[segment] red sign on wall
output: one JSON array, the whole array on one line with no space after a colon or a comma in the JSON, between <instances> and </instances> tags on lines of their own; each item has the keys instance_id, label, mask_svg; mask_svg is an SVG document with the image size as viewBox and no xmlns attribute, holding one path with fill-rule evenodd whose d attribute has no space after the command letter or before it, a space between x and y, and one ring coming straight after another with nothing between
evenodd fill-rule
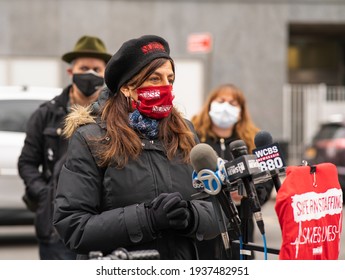
<instances>
[{"instance_id":1,"label":"red sign on wall","mask_svg":"<svg viewBox=\"0 0 345 280\"><path fill-rule=\"evenodd\" d=\"M188 36L187 47L188 51L192 53L207 53L211 51L212 49L212 37L210 33L193 33L195 34L191 34Z\"/></svg>"}]
</instances>

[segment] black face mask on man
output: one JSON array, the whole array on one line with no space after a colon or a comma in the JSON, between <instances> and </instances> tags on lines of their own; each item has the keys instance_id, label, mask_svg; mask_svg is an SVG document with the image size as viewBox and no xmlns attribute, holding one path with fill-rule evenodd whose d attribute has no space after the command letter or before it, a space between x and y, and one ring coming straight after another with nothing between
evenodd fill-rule
<instances>
[{"instance_id":1,"label":"black face mask on man","mask_svg":"<svg viewBox=\"0 0 345 280\"><path fill-rule=\"evenodd\" d=\"M73 83L75 83L79 90L87 97L91 96L93 94L104 85L104 78L97 75L93 73L95 72L88 72L86 73L74 74L73 77Z\"/></svg>"}]
</instances>

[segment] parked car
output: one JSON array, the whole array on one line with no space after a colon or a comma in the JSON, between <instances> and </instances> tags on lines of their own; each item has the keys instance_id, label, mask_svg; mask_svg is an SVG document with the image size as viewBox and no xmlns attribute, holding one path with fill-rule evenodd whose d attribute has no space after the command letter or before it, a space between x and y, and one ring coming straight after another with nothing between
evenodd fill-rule
<instances>
[{"instance_id":1,"label":"parked car","mask_svg":"<svg viewBox=\"0 0 345 280\"><path fill-rule=\"evenodd\" d=\"M0 87L0 225L22 225L33 224L33 213L27 210L22 198L25 188L22 179L19 177L17 167L18 158L24 143L25 136L26 124L30 116L33 112L42 103L53 98L63 91L59 88L29 87Z\"/></svg>"},{"instance_id":2,"label":"parked car","mask_svg":"<svg viewBox=\"0 0 345 280\"><path fill-rule=\"evenodd\" d=\"M343 192L343 198L345 198L345 131L345 123L341 117L328 122L321 124L319 129L313 138L311 144L306 147L305 151L303 156L306 161L311 164L316 164L320 163L327 162L333 163L337 167L339 182L342 188ZM345 203L345 199L343 199L344 205Z\"/></svg>"}]
</instances>

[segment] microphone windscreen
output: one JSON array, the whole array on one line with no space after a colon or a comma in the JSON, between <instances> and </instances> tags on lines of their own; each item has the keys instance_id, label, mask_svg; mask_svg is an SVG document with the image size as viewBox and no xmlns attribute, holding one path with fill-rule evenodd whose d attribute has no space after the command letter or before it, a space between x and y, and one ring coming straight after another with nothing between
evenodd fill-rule
<instances>
[{"instance_id":1,"label":"microphone windscreen","mask_svg":"<svg viewBox=\"0 0 345 280\"><path fill-rule=\"evenodd\" d=\"M229 146L231 152L234 157L234 158L238 158L240 156L248 154L248 149L244 141L242 140L235 140L230 143Z\"/></svg>"},{"instance_id":2,"label":"microphone windscreen","mask_svg":"<svg viewBox=\"0 0 345 280\"><path fill-rule=\"evenodd\" d=\"M217 162L218 156L215 150L209 145L205 143L199 143L192 148L190 155L191 163L195 171L198 172L203 169L209 169L213 171L217 171Z\"/></svg>"},{"instance_id":3,"label":"microphone windscreen","mask_svg":"<svg viewBox=\"0 0 345 280\"><path fill-rule=\"evenodd\" d=\"M271 145L273 143L273 139L270 133L266 131L261 131L257 133L254 139L255 146L258 147L256 148L263 147L269 145Z\"/></svg>"}]
</instances>

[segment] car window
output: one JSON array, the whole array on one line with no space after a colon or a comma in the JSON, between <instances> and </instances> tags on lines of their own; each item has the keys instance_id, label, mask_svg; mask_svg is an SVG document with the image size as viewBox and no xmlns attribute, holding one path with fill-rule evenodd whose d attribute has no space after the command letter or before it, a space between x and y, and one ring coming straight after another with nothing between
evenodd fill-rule
<instances>
[{"instance_id":1,"label":"car window","mask_svg":"<svg viewBox=\"0 0 345 280\"><path fill-rule=\"evenodd\" d=\"M336 131L336 132L334 136L335 139L340 139L345 138L345 127L339 127Z\"/></svg>"},{"instance_id":2,"label":"car window","mask_svg":"<svg viewBox=\"0 0 345 280\"><path fill-rule=\"evenodd\" d=\"M338 124L327 124L329 125L324 125L317 134L314 139L314 141L316 140L335 139L344 138L345 136L345 128L341 126Z\"/></svg>"},{"instance_id":3,"label":"car window","mask_svg":"<svg viewBox=\"0 0 345 280\"><path fill-rule=\"evenodd\" d=\"M0 100L0 131L21 132L25 132L27 122L32 113L37 109L39 105L46 100Z\"/></svg>"}]
</instances>

